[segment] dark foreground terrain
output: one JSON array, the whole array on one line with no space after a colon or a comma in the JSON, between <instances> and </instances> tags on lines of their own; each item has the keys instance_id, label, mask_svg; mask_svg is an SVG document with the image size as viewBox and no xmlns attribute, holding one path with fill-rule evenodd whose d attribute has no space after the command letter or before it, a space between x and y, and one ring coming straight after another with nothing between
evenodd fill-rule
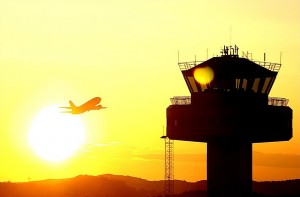
<instances>
[{"instance_id":1,"label":"dark foreground terrain","mask_svg":"<svg viewBox=\"0 0 300 197\"><path fill-rule=\"evenodd\" d=\"M160 197L164 196L164 181L151 181L127 176L109 175L92 176L82 175L76 177L67 179L51 180L36 181L20 183L14 183L8 182L0 183L0 197L138 197L143 196L156 197ZM283 197L293 197L300 196L300 179L293 180L270 182L253 182L253 197L266 197L270 196ZM206 181L199 181L194 183L176 180L175 183L175 197L206 197Z\"/></svg>"}]
</instances>

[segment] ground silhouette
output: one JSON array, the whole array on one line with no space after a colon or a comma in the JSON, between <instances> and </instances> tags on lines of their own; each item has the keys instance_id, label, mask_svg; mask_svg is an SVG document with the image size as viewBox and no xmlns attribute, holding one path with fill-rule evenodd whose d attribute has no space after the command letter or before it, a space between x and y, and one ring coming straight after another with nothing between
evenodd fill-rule
<instances>
[{"instance_id":1,"label":"ground silhouette","mask_svg":"<svg viewBox=\"0 0 300 197\"><path fill-rule=\"evenodd\" d=\"M144 179L126 176L106 174L104 175L95 176L81 175L73 178L53 180L47 180L15 183L9 182L4 182L0 183L0 196L3 197L103 197L136 197L140 196L159 197L164 196L164 180L154 181L149 181ZM253 182L253 197L266 197L270 196L283 197L283 196L292 197L300 196L300 179L295 180L268 182ZM206 197L206 181L190 182L175 180L175 197Z\"/></svg>"}]
</instances>

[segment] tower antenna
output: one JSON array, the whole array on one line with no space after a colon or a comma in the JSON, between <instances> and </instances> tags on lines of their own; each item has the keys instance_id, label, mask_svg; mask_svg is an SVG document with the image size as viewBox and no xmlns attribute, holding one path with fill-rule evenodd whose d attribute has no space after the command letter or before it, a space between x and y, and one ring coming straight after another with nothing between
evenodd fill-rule
<instances>
[{"instance_id":1,"label":"tower antenna","mask_svg":"<svg viewBox=\"0 0 300 197\"><path fill-rule=\"evenodd\" d=\"M208 49L207 47L206 54L206 59L208 59Z\"/></svg>"},{"instance_id":2,"label":"tower antenna","mask_svg":"<svg viewBox=\"0 0 300 197\"><path fill-rule=\"evenodd\" d=\"M231 47L232 35L232 27L230 25L230 45Z\"/></svg>"}]
</instances>

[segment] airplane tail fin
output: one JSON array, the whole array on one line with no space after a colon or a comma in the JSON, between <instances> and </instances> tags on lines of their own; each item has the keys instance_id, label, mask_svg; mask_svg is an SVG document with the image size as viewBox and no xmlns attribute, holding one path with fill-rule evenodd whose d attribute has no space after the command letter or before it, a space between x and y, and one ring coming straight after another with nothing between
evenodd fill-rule
<instances>
[{"instance_id":1,"label":"airplane tail fin","mask_svg":"<svg viewBox=\"0 0 300 197\"><path fill-rule=\"evenodd\" d=\"M76 106L70 99L69 103L72 110L77 108L76 107Z\"/></svg>"}]
</instances>

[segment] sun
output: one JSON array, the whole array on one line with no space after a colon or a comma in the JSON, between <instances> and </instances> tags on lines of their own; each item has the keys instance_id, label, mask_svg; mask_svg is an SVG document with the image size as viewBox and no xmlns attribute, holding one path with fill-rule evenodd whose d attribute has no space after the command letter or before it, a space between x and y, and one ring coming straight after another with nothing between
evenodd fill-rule
<instances>
[{"instance_id":1,"label":"sun","mask_svg":"<svg viewBox=\"0 0 300 197\"><path fill-rule=\"evenodd\" d=\"M196 68L194 71L194 77L197 82L201 84L206 84L210 83L213 79L214 77L214 73L212 69L209 67L208 66L204 67Z\"/></svg>"},{"instance_id":2,"label":"sun","mask_svg":"<svg viewBox=\"0 0 300 197\"><path fill-rule=\"evenodd\" d=\"M75 154L76 150L84 143L86 137L85 134L85 128L80 118L81 117L77 115L67 114L61 113L60 109L56 106L51 106L43 109L38 113L32 121L29 131L28 138L29 143L35 153L42 158L48 161L53 162L59 162L64 160Z\"/></svg>"}]
</instances>

